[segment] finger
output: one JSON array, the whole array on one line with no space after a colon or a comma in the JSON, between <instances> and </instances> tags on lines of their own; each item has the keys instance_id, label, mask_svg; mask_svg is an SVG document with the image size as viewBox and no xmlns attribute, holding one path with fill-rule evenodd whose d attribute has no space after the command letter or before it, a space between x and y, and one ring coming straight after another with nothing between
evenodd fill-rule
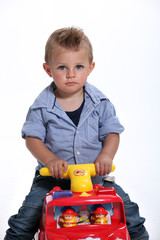
<instances>
[{"instance_id":1,"label":"finger","mask_svg":"<svg viewBox=\"0 0 160 240\"><path fill-rule=\"evenodd\" d=\"M95 163L96 173L98 176L99 174L99 163Z\"/></svg>"},{"instance_id":2,"label":"finger","mask_svg":"<svg viewBox=\"0 0 160 240\"><path fill-rule=\"evenodd\" d=\"M65 161L63 165L64 167L64 171L66 174L68 167L68 163Z\"/></svg>"},{"instance_id":3,"label":"finger","mask_svg":"<svg viewBox=\"0 0 160 240\"><path fill-rule=\"evenodd\" d=\"M108 164L105 164L104 169L104 175L109 174L109 171Z\"/></svg>"},{"instance_id":4,"label":"finger","mask_svg":"<svg viewBox=\"0 0 160 240\"><path fill-rule=\"evenodd\" d=\"M104 170L104 164L99 164L99 175L102 176L104 175L105 168Z\"/></svg>"},{"instance_id":5,"label":"finger","mask_svg":"<svg viewBox=\"0 0 160 240\"><path fill-rule=\"evenodd\" d=\"M50 169L51 174L54 179L55 177L54 169L53 165Z\"/></svg>"},{"instance_id":6,"label":"finger","mask_svg":"<svg viewBox=\"0 0 160 240\"><path fill-rule=\"evenodd\" d=\"M109 169L108 174L111 173L112 167L110 165Z\"/></svg>"},{"instance_id":7,"label":"finger","mask_svg":"<svg viewBox=\"0 0 160 240\"><path fill-rule=\"evenodd\" d=\"M58 167L58 174L59 178L63 179L63 173L62 164L59 164Z\"/></svg>"},{"instance_id":8,"label":"finger","mask_svg":"<svg viewBox=\"0 0 160 240\"><path fill-rule=\"evenodd\" d=\"M108 168L107 174L109 174L110 173L112 169L112 165L109 165Z\"/></svg>"},{"instance_id":9,"label":"finger","mask_svg":"<svg viewBox=\"0 0 160 240\"><path fill-rule=\"evenodd\" d=\"M59 178L58 166L56 165L54 165L54 174L55 178Z\"/></svg>"}]
</instances>

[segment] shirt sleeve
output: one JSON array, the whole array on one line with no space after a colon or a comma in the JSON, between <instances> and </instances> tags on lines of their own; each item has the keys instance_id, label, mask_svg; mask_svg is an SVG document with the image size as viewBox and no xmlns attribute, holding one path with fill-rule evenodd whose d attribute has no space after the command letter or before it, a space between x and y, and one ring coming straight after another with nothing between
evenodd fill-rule
<instances>
[{"instance_id":1,"label":"shirt sleeve","mask_svg":"<svg viewBox=\"0 0 160 240\"><path fill-rule=\"evenodd\" d=\"M44 142L46 134L46 130L45 125L44 123L41 109L29 109L26 119L26 120L22 128L22 137L25 138L27 136L38 138Z\"/></svg>"},{"instance_id":2,"label":"shirt sleeve","mask_svg":"<svg viewBox=\"0 0 160 240\"><path fill-rule=\"evenodd\" d=\"M99 136L101 141L103 141L105 137L111 133L117 133L119 134L123 132L124 131L124 127L121 124L117 116L116 117L116 112L114 107L112 103L107 99L108 100L104 100L101 102L100 119L100 125L99 132L100 136Z\"/></svg>"}]
</instances>

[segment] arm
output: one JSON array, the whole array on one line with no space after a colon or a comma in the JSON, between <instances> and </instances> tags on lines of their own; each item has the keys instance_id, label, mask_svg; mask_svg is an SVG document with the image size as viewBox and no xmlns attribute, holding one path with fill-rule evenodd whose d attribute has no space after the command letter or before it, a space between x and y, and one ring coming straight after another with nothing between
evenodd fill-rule
<instances>
[{"instance_id":1,"label":"arm","mask_svg":"<svg viewBox=\"0 0 160 240\"><path fill-rule=\"evenodd\" d=\"M115 133L111 133L113 134L110 134L105 138L104 143L102 150L100 154L97 158L95 162L96 172L97 174L102 176L111 172L113 159L117 151L119 144L119 134Z\"/></svg>"},{"instance_id":2,"label":"arm","mask_svg":"<svg viewBox=\"0 0 160 240\"><path fill-rule=\"evenodd\" d=\"M68 163L62 159L59 158L54 155L46 146L40 139L27 136L26 139L26 145L29 150L33 155L36 159L45 165L49 168L52 175L52 177L54 177L59 178L57 177L63 178L62 167L64 167L64 172L66 172L67 171Z\"/></svg>"}]
</instances>

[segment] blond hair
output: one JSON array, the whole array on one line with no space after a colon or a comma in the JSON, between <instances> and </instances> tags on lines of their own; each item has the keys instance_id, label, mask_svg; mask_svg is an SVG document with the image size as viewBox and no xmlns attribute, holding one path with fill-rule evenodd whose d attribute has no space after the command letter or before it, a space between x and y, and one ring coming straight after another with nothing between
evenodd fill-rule
<instances>
[{"instance_id":1,"label":"blond hair","mask_svg":"<svg viewBox=\"0 0 160 240\"><path fill-rule=\"evenodd\" d=\"M54 47L55 48L59 46L67 49L71 49L75 51L77 51L81 48L85 48L87 50L89 59L89 63L92 63L93 59L93 53L92 46L89 39L88 38L81 29L80 29L73 27L69 27L67 28L62 28L55 31L51 34L46 44L45 49L45 62L48 63L49 63L51 59L52 51L54 51Z\"/></svg>"}]
</instances>

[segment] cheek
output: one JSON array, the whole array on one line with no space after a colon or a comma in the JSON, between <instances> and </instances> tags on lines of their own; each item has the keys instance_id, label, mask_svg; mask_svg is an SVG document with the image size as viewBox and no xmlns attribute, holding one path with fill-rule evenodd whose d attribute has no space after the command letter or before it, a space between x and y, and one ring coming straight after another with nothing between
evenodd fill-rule
<instances>
[{"instance_id":1,"label":"cheek","mask_svg":"<svg viewBox=\"0 0 160 240\"><path fill-rule=\"evenodd\" d=\"M87 80L88 74L86 73L81 74L79 75L79 79L83 82L85 82Z\"/></svg>"},{"instance_id":2,"label":"cheek","mask_svg":"<svg viewBox=\"0 0 160 240\"><path fill-rule=\"evenodd\" d=\"M57 81L62 81L60 80L64 79L64 74L60 73L53 73L52 75L54 80Z\"/></svg>"}]
</instances>

